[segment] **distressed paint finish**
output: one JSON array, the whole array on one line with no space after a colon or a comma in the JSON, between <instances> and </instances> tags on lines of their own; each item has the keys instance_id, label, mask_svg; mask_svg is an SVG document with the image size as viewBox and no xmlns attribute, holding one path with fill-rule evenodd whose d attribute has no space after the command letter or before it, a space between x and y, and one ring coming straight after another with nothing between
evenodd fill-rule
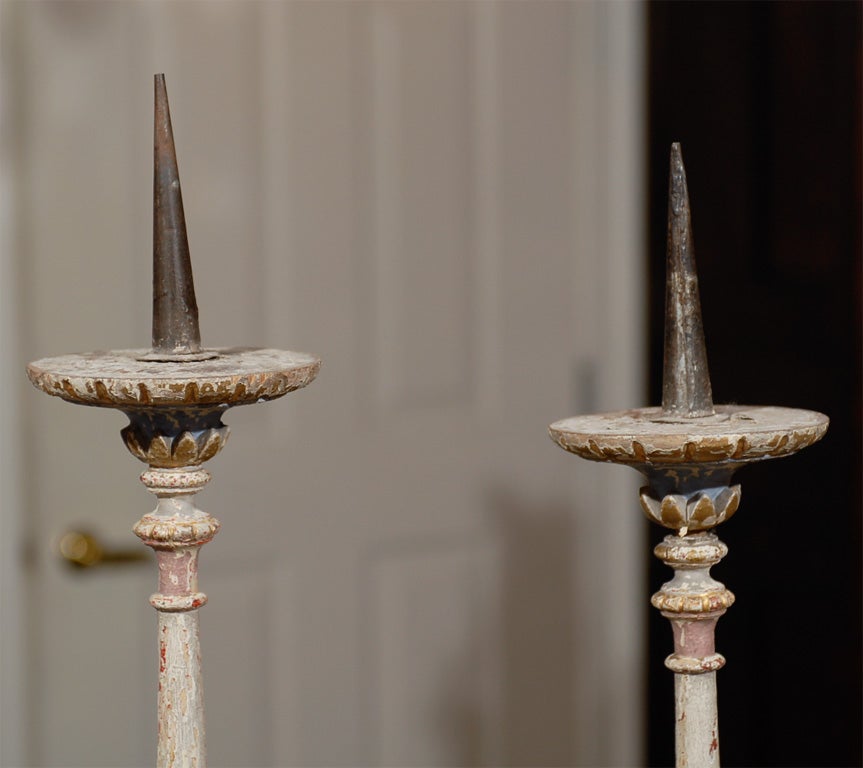
<instances>
[{"instance_id":1,"label":"distressed paint finish","mask_svg":"<svg viewBox=\"0 0 863 768\"><path fill-rule=\"evenodd\" d=\"M716 672L708 672L700 675L682 674L675 674L675 706L676 715L675 738L676 764L677 768L718 768L720 764L718 726Z\"/></svg>"},{"instance_id":2,"label":"distressed paint finish","mask_svg":"<svg viewBox=\"0 0 863 768\"><path fill-rule=\"evenodd\" d=\"M711 464L735 469L753 461L790 455L820 440L827 430L828 418L820 413L789 408L762 406L716 405L716 414L695 420L669 419L660 408L648 408L575 417L556 422L549 427L550 435L562 448L589 460L633 465L644 472L658 465L697 465Z\"/></svg>"},{"instance_id":3,"label":"distressed paint finish","mask_svg":"<svg viewBox=\"0 0 863 768\"><path fill-rule=\"evenodd\" d=\"M151 469L140 476L148 489L158 497L157 508L139 521L134 530L144 543L155 550L159 572L158 590L149 600L159 613L158 755L156 764L161 768L201 767L206 765L204 704L201 671L198 609L206 603L206 595L198 590L198 557L200 548L218 532L219 522L195 506L192 498L209 480L210 474L201 468Z\"/></svg>"},{"instance_id":4,"label":"distressed paint finish","mask_svg":"<svg viewBox=\"0 0 863 768\"><path fill-rule=\"evenodd\" d=\"M671 149L668 220L665 347L662 407L586 415L556 422L549 427L549 435L561 448L589 460L629 465L644 474L648 483L640 492L641 507L648 518L676 532L658 545L654 553L674 570L674 577L653 596L651 603L671 622L675 648L664 664L675 673L676 765L680 768L719 768L719 754L716 673L726 662L715 650L714 631L718 620L734 602L734 595L708 573L728 550L710 530L736 513L742 497L741 486L732 484L733 472L749 463L790 455L822 439L830 421L817 412L768 406L714 405L702 325L686 177L679 144Z\"/></svg>"},{"instance_id":5,"label":"distressed paint finish","mask_svg":"<svg viewBox=\"0 0 863 768\"><path fill-rule=\"evenodd\" d=\"M78 404L123 409L131 423L120 432L128 451L150 467L139 476L147 489L158 498L156 509L140 518L133 532L156 553L159 570L159 588L149 600L159 613L158 768L204 768L206 764L203 691L201 673L198 609L206 603L206 595L198 590L197 566L199 549L218 533L220 522L195 506L193 496L210 481L210 473L201 465L222 450L231 431L220 419L229 407L274 399L312 382L321 365L313 356L276 350L231 349L214 351L207 360L192 360L185 363L141 360L136 350L66 356L39 360L27 367L32 384L46 392Z\"/></svg>"},{"instance_id":6,"label":"distressed paint finish","mask_svg":"<svg viewBox=\"0 0 863 768\"><path fill-rule=\"evenodd\" d=\"M199 408L208 405L221 409L275 399L311 383L319 371L320 360L310 355L280 350L244 348L221 348L212 350L213 358L201 361L165 362L143 360L147 350L126 350L61 356L37 360L27 366L28 376L33 384L44 392L74 403L125 410L181 408Z\"/></svg>"},{"instance_id":7,"label":"distressed paint finish","mask_svg":"<svg viewBox=\"0 0 863 768\"><path fill-rule=\"evenodd\" d=\"M157 74L154 156L154 258L153 347L149 350L125 350L60 356L38 360L26 367L29 379L38 389L76 404L121 409L131 422L120 434L130 453L149 466L140 479L158 501L154 511L143 516L134 527L135 534L156 552L159 574L158 591L149 598L159 617L158 768L205 768L206 760L198 611L206 602L206 595L198 590L197 566L200 548L219 531L219 522L195 506L192 497L210 481L210 473L200 466L223 449L231 430L220 421L227 408L273 400L312 382L320 369L320 359L303 353L246 347L202 349L177 165L163 76Z\"/></svg>"},{"instance_id":8,"label":"distressed paint finish","mask_svg":"<svg viewBox=\"0 0 863 768\"><path fill-rule=\"evenodd\" d=\"M674 652L664 662L675 675L676 765L716 768L719 764L716 673L725 663L724 656L715 652L714 632L718 620L734 602L734 595L710 576L709 569L727 553L727 548L714 533L695 533L685 536L667 536L654 550L655 554L674 570L674 578L662 586L650 601L671 621L674 640Z\"/></svg>"}]
</instances>

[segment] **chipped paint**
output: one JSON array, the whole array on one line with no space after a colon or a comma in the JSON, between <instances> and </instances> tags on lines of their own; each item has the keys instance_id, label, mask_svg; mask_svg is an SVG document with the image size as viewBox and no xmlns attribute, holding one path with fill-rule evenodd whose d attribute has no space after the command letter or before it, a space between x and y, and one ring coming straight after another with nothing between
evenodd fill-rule
<instances>
[{"instance_id":1,"label":"chipped paint","mask_svg":"<svg viewBox=\"0 0 863 768\"><path fill-rule=\"evenodd\" d=\"M718 717L716 707L716 671L698 675L676 674L675 679L676 718L675 722L676 764L678 768L719 768Z\"/></svg>"},{"instance_id":2,"label":"chipped paint","mask_svg":"<svg viewBox=\"0 0 863 768\"><path fill-rule=\"evenodd\" d=\"M575 417L552 423L548 433L559 446L588 460L630 464L646 469L655 465L714 463L726 462L744 464L753 461L789 455L819 440L826 432L829 422L826 416L817 412L777 407L726 405L716 407L716 416L697 419L672 421L662 420L661 408L647 408Z\"/></svg>"},{"instance_id":3,"label":"chipped paint","mask_svg":"<svg viewBox=\"0 0 863 768\"><path fill-rule=\"evenodd\" d=\"M158 768L206 768L204 716L201 680L198 609L206 603L206 595L197 589L197 551L219 531L219 522L193 505L192 497L208 483L211 475L199 466L221 450L230 432L220 419L227 408L273 400L313 382L322 362L314 356L296 352L246 347L202 349L175 154L163 75L156 75L156 123L154 151L154 240L153 347L149 350L100 351L40 359L26 366L29 379L41 391L79 405L113 408L123 411L131 421L121 434L130 453L149 466L140 479L159 500L154 511L142 517L134 527L135 534L156 552L159 570L159 590L149 598L159 615Z\"/></svg>"},{"instance_id":4,"label":"chipped paint","mask_svg":"<svg viewBox=\"0 0 863 768\"><path fill-rule=\"evenodd\" d=\"M719 763L715 673L726 661L714 648L715 623L734 602L734 594L710 577L709 569L727 553L727 547L709 530L735 514L741 499L740 486L730 485L734 472L748 463L790 455L822 439L829 425L828 417L818 412L771 406L714 405L708 370L695 263L687 183L680 145L672 144L670 161L666 285L666 308L662 406L579 416L552 423L548 434L560 447L585 459L629 465L646 475L648 486L640 490L641 507L648 518L677 532L657 546L654 553L676 573L650 600L672 623L675 651L664 662L675 674L677 768L715 768Z\"/></svg>"},{"instance_id":5,"label":"chipped paint","mask_svg":"<svg viewBox=\"0 0 863 768\"><path fill-rule=\"evenodd\" d=\"M200 670L200 647L198 613L194 610L186 612L159 613L159 624L165 638L164 663L160 666L158 704L159 741L157 755L157 768L184 768L196 764L202 767L206 764L203 691Z\"/></svg>"},{"instance_id":6,"label":"chipped paint","mask_svg":"<svg viewBox=\"0 0 863 768\"><path fill-rule=\"evenodd\" d=\"M32 384L44 392L78 404L124 409L215 406L230 407L275 399L311 383L320 369L320 359L301 353L270 349L222 348L214 350L219 357L202 361L182 362L143 361L139 359L147 350L126 350L61 356L34 361L27 366L27 373Z\"/></svg>"},{"instance_id":7,"label":"chipped paint","mask_svg":"<svg viewBox=\"0 0 863 768\"><path fill-rule=\"evenodd\" d=\"M202 469L189 468L178 470L152 468L140 476L145 485L158 499L156 509L142 518L135 527L135 533L156 552L159 579L157 591L149 600L159 613L158 745L157 768L186 768L206 765L204 707L201 675L198 609L206 603L206 595L198 590L198 557L200 548L211 539L219 529L219 522L193 504L193 495L209 481L209 473Z\"/></svg>"}]
</instances>

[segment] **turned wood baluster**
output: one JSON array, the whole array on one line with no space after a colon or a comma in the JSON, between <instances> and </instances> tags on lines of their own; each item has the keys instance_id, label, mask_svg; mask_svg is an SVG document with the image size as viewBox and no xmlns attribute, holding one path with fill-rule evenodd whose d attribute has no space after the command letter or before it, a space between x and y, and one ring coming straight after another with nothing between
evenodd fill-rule
<instances>
[{"instance_id":1,"label":"turned wood baluster","mask_svg":"<svg viewBox=\"0 0 863 768\"><path fill-rule=\"evenodd\" d=\"M177 469L151 469L141 475L142 482L159 500L155 510L142 518L133 529L144 543L155 550L159 573L158 591L150 597L150 602L159 614L158 765L205 765L205 736L203 694L201 674L198 609L207 602L206 595L198 589L198 557L200 548L218 532L219 522L195 506L193 497L210 480L210 473L203 469L190 467Z\"/></svg>"}]
</instances>

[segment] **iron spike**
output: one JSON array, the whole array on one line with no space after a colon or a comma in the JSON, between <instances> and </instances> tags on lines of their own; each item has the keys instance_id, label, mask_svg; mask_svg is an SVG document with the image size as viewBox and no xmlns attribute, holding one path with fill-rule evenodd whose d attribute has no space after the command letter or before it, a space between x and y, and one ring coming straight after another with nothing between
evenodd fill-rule
<instances>
[{"instance_id":1,"label":"iron spike","mask_svg":"<svg viewBox=\"0 0 863 768\"><path fill-rule=\"evenodd\" d=\"M662 411L667 415L695 418L713 415L714 411L701 312L691 224L691 214L685 170L679 143L672 143L670 159L667 246L666 301Z\"/></svg>"},{"instance_id":2,"label":"iron spike","mask_svg":"<svg viewBox=\"0 0 863 768\"><path fill-rule=\"evenodd\" d=\"M201 349L198 315L174 141L164 75L156 74L155 80L154 175L153 246L153 305L152 350L154 356L180 356L200 353Z\"/></svg>"}]
</instances>

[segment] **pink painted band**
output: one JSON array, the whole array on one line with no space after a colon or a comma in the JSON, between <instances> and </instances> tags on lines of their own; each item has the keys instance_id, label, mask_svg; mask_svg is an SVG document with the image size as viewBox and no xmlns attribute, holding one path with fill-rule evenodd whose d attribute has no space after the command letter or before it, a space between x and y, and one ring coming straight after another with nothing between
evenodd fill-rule
<instances>
[{"instance_id":1,"label":"pink painted band","mask_svg":"<svg viewBox=\"0 0 863 768\"><path fill-rule=\"evenodd\" d=\"M685 620L675 619L671 620L674 638L674 650L676 655L692 658L705 658L715 654L715 642L714 635L718 616L709 619L695 620Z\"/></svg>"}]
</instances>

